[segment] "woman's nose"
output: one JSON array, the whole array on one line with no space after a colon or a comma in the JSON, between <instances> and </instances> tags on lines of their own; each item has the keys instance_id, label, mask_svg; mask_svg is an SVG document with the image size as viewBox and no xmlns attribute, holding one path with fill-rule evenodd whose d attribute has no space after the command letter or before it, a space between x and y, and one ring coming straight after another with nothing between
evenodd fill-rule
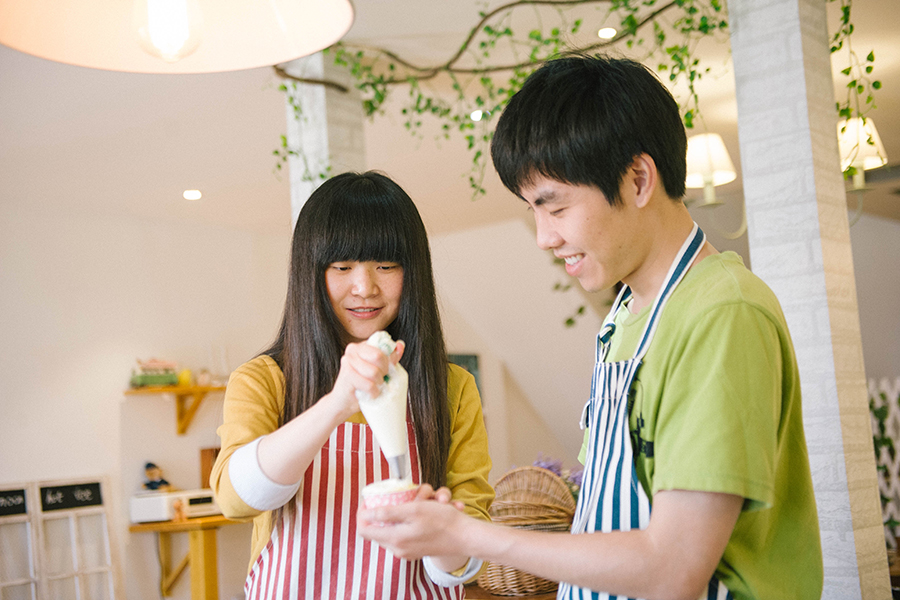
<instances>
[{"instance_id":1,"label":"woman's nose","mask_svg":"<svg viewBox=\"0 0 900 600\"><path fill-rule=\"evenodd\" d=\"M364 298L373 296L377 294L378 288L376 281L374 272L370 269L361 265L356 270L354 274L353 288L352 289L353 294Z\"/></svg>"}]
</instances>

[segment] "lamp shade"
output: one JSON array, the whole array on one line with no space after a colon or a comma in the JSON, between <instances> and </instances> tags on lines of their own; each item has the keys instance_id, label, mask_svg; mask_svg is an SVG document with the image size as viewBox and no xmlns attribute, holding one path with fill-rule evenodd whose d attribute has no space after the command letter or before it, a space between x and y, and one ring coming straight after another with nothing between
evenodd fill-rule
<instances>
[{"instance_id":1,"label":"lamp shade","mask_svg":"<svg viewBox=\"0 0 900 600\"><path fill-rule=\"evenodd\" d=\"M720 135L714 133L710 134L700 134L688 138L687 153L687 172L685 184L687 188L703 188L709 184L716 186L726 184L736 179L736 172Z\"/></svg>"},{"instance_id":2,"label":"lamp shade","mask_svg":"<svg viewBox=\"0 0 900 600\"><path fill-rule=\"evenodd\" d=\"M864 125L861 118L856 117L838 123L838 136L842 170L846 170L851 165L864 170L869 170L883 166L887 161L886 153L872 119L866 117ZM869 143L870 136L873 143Z\"/></svg>"},{"instance_id":3,"label":"lamp shade","mask_svg":"<svg viewBox=\"0 0 900 600\"><path fill-rule=\"evenodd\" d=\"M202 30L197 38L182 32L181 37L197 48L182 58L163 50L155 57L145 51L148 35L140 36L135 27L135 7L146 6L151 0L4 0L0 4L0 43L20 51L53 61L99 69L140 73L205 73L240 70L282 63L322 50L339 40L349 29L353 21L353 9L349 0L180 0L183 5L193 5L203 17L196 20Z\"/></svg>"}]
</instances>

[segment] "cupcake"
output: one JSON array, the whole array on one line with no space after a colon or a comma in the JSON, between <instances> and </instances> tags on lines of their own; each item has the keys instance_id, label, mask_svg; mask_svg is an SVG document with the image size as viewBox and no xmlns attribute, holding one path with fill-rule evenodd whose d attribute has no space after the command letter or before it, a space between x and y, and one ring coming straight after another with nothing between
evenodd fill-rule
<instances>
[{"instance_id":1,"label":"cupcake","mask_svg":"<svg viewBox=\"0 0 900 600\"><path fill-rule=\"evenodd\" d=\"M393 506L412 501L415 497L419 486L408 480L394 479L388 479L375 482L364 487L362 491L363 504L366 509L370 509L381 506Z\"/></svg>"}]
</instances>

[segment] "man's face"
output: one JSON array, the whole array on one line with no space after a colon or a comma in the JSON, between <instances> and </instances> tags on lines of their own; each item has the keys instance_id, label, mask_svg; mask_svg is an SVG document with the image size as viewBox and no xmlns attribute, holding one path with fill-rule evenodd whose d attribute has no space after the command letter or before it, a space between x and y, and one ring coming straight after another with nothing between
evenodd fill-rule
<instances>
[{"instance_id":1,"label":"man's face","mask_svg":"<svg viewBox=\"0 0 900 600\"><path fill-rule=\"evenodd\" d=\"M537 230L536 241L540 249L551 250L556 257L565 260L566 273L577 278L584 289L591 292L607 289L619 281L627 279L640 263L633 244L636 231L636 208L623 196L624 206L610 207L604 194L593 186L568 184L537 175L531 183L520 190L520 194L528 203L534 215Z\"/></svg>"}]
</instances>

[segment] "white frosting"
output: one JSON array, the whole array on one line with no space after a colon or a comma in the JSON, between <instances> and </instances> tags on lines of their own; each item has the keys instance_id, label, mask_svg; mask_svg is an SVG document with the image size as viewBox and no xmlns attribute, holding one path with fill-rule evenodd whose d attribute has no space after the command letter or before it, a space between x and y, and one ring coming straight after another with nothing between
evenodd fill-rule
<instances>
[{"instance_id":1,"label":"white frosting","mask_svg":"<svg viewBox=\"0 0 900 600\"><path fill-rule=\"evenodd\" d=\"M382 385L380 394L374 398L357 390L356 394L360 409L364 416L384 454L388 459L408 454L408 440L406 418L407 405L408 375L404 368L399 364L389 366L387 381ZM397 345L386 331L378 331L368 338L367 343L382 350L388 357Z\"/></svg>"},{"instance_id":2,"label":"white frosting","mask_svg":"<svg viewBox=\"0 0 900 600\"><path fill-rule=\"evenodd\" d=\"M380 495L406 491L410 489L414 489L419 487L406 479L396 479L392 478L379 481L369 484L363 488L362 493L364 498Z\"/></svg>"}]
</instances>

